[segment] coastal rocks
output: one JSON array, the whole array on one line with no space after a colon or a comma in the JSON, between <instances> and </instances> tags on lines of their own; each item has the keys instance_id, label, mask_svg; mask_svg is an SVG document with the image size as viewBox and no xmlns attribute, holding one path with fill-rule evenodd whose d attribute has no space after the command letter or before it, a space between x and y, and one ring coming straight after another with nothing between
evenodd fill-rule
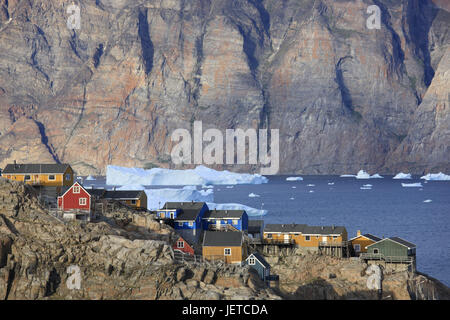
<instances>
[{"instance_id":1,"label":"coastal rocks","mask_svg":"<svg viewBox=\"0 0 450 320\"><path fill-rule=\"evenodd\" d=\"M313 255L281 257L277 263L272 263L272 272L280 275L279 294L286 299L364 299L375 300L380 298L377 291L369 289L367 285L368 276L365 271L369 266L358 259L335 258L329 256ZM388 300L421 300L450 299L450 289L436 280L417 273L413 274L405 271L391 272L382 267L382 294L381 299Z\"/></svg>"},{"instance_id":2,"label":"coastal rocks","mask_svg":"<svg viewBox=\"0 0 450 320\"><path fill-rule=\"evenodd\" d=\"M249 284L249 279L253 276L247 267L220 265L183 263L175 262L171 242L177 236L169 226L159 224L149 215L119 206L94 223L82 224L76 221L63 222L50 215L39 204L30 186L0 178L0 299L202 299L281 299L276 293L261 285L254 278Z\"/></svg>"}]
</instances>

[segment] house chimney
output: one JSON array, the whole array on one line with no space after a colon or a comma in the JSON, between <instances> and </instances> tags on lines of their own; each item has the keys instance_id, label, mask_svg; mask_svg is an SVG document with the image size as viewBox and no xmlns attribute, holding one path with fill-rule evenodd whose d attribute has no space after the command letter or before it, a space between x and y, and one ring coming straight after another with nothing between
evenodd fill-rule
<instances>
[{"instance_id":1,"label":"house chimney","mask_svg":"<svg viewBox=\"0 0 450 320\"><path fill-rule=\"evenodd\" d=\"M324 230L324 226L321 226L321 230Z\"/></svg>"},{"instance_id":2,"label":"house chimney","mask_svg":"<svg viewBox=\"0 0 450 320\"><path fill-rule=\"evenodd\" d=\"M17 163L15 159L14 162L14 168L17 168Z\"/></svg>"},{"instance_id":3,"label":"house chimney","mask_svg":"<svg viewBox=\"0 0 450 320\"><path fill-rule=\"evenodd\" d=\"M361 236L361 231L359 230L357 230L357 236Z\"/></svg>"},{"instance_id":4,"label":"house chimney","mask_svg":"<svg viewBox=\"0 0 450 320\"><path fill-rule=\"evenodd\" d=\"M333 226L332 224L332 230L336 229L335 228L334 224Z\"/></svg>"}]
</instances>

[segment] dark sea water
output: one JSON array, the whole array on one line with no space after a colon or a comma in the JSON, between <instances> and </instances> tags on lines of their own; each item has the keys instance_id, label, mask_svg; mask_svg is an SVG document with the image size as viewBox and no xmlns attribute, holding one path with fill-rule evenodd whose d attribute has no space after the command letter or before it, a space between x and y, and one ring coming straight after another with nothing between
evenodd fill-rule
<instances>
[{"instance_id":1,"label":"dark sea water","mask_svg":"<svg viewBox=\"0 0 450 320\"><path fill-rule=\"evenodd\" d=\"M341 178L337 176L303 176L303 181L292 182L286 181L286 176L269 176L269 184L255 185L237 185L232 188L215 186L214 198L216 203L234 202L268 210L267 214L262 217L266 223L302 223L312 225L333 225L345 226L351 239L359 229L363 233L370 233L380 237L397 236L415 244L417 248L417 269L433 277L450 287L450 181L428 181L420 180L416 177L410 180L393 180L391 175L380 179L358 180L354 178ZM401 182L406 183L422 182L423 188L410 188L402 187ZM360 190L364 184L372 184L372 190ZM261 196L254 198L247 197L251 192ZM429 198L432 202L424 203ZM312 183L315 187L307 187Z\"/></svg>"},{"instance_id":2,"label":"dark sea water","mask_svg":"<svg viewBox=\"0 0 450 320\"><path fill-rule=\"evenodd\" d=\"M345 226L351 239L359 229L363 233L370 233L380 237L397 236L415 244L417 248L417 270L433 277L450 287L450 181L424 181L416 177L410 180L393 180L391 176L386 176L382 179L369 179L341 178L337 176L303 176L303 181L286 181L286 176L269 176L269 183L258 185L237 185L228 188L224 185L214 185L214 203L239 203L255 208L269 210L265 216L252 216L251 218L264 219L265 223L293 223L315 225L328 225ZM423 188L402 187L401 182L406 183L422 182ZM104 185L106 179L98 177L93 184L99 186ZM371 190L361 190L360 187L367 184L372 184ZM261 197L250 198L250 193L256 194ZM427 204L423 200L433 200Z\"/></svg>"}]
</instances>

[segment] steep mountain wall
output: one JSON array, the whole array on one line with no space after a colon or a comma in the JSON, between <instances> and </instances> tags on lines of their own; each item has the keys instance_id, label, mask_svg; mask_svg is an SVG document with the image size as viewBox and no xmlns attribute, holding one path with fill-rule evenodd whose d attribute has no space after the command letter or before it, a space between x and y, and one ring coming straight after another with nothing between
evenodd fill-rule
<instances>
[{"instance_id":1,"label":"steep mountain wall","mask_svg":"<svg viewBox=\"0 0 450 320\"><path fill-rule=\"evenodd\" d=\"M147 167L156 165L170 167L171 133L177 128L191 129L194 120L202 120L204 129L267 128L280 129L280 172L318 174L355 172L360 169L394 173L399 169L417 173L440 170L449 171L449 131L448 70L450 13L430 1L347 0L241 0L233 1L211 0L119 0L80 1L81 29L68 30L67 2L59 0L42 1L0 0L0 167L11 161L58 161L71 163L79 173L103 173L107 164ZM366 28L367 8L374 4L381 8L381 30ZM234 166L233 170L252 170L244 166Z\"/></svg>"}]
</instances>

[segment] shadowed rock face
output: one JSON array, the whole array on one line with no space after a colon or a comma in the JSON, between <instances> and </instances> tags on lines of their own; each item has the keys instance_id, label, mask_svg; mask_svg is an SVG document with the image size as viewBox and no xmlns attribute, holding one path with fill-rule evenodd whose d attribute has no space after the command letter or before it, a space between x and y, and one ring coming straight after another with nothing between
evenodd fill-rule
<instances>
[{"instance_id":1,"label":"shadowed rock face","mask_svg":"<svg viewBox=\"0 0 450 320\"><path fill-rule=\"evenodd\" d=\"M193 121L202 120L204 129L267 128L280 129L280 173L304 173L315 174L355 172L360 169L396 173L399 169L417 173L432 170L450 171L449 155L448 47L450 14L429 1L410 0L402 2L386 1L241 0L237 1L202 0L142 1L92 1L81 3L81 30L67 29L67 3L59 0L26 2L0 0L0 167L13 160L70 162L79 173L103 173L107 164L147 167L154 165L170 167L171 133L177 128L191 129ZM367 6L377 4L382 10L381 30L367 30ZM251 170L256 168L245 166L232 166L236 170Z\"/></svg>"}]
</instances>

